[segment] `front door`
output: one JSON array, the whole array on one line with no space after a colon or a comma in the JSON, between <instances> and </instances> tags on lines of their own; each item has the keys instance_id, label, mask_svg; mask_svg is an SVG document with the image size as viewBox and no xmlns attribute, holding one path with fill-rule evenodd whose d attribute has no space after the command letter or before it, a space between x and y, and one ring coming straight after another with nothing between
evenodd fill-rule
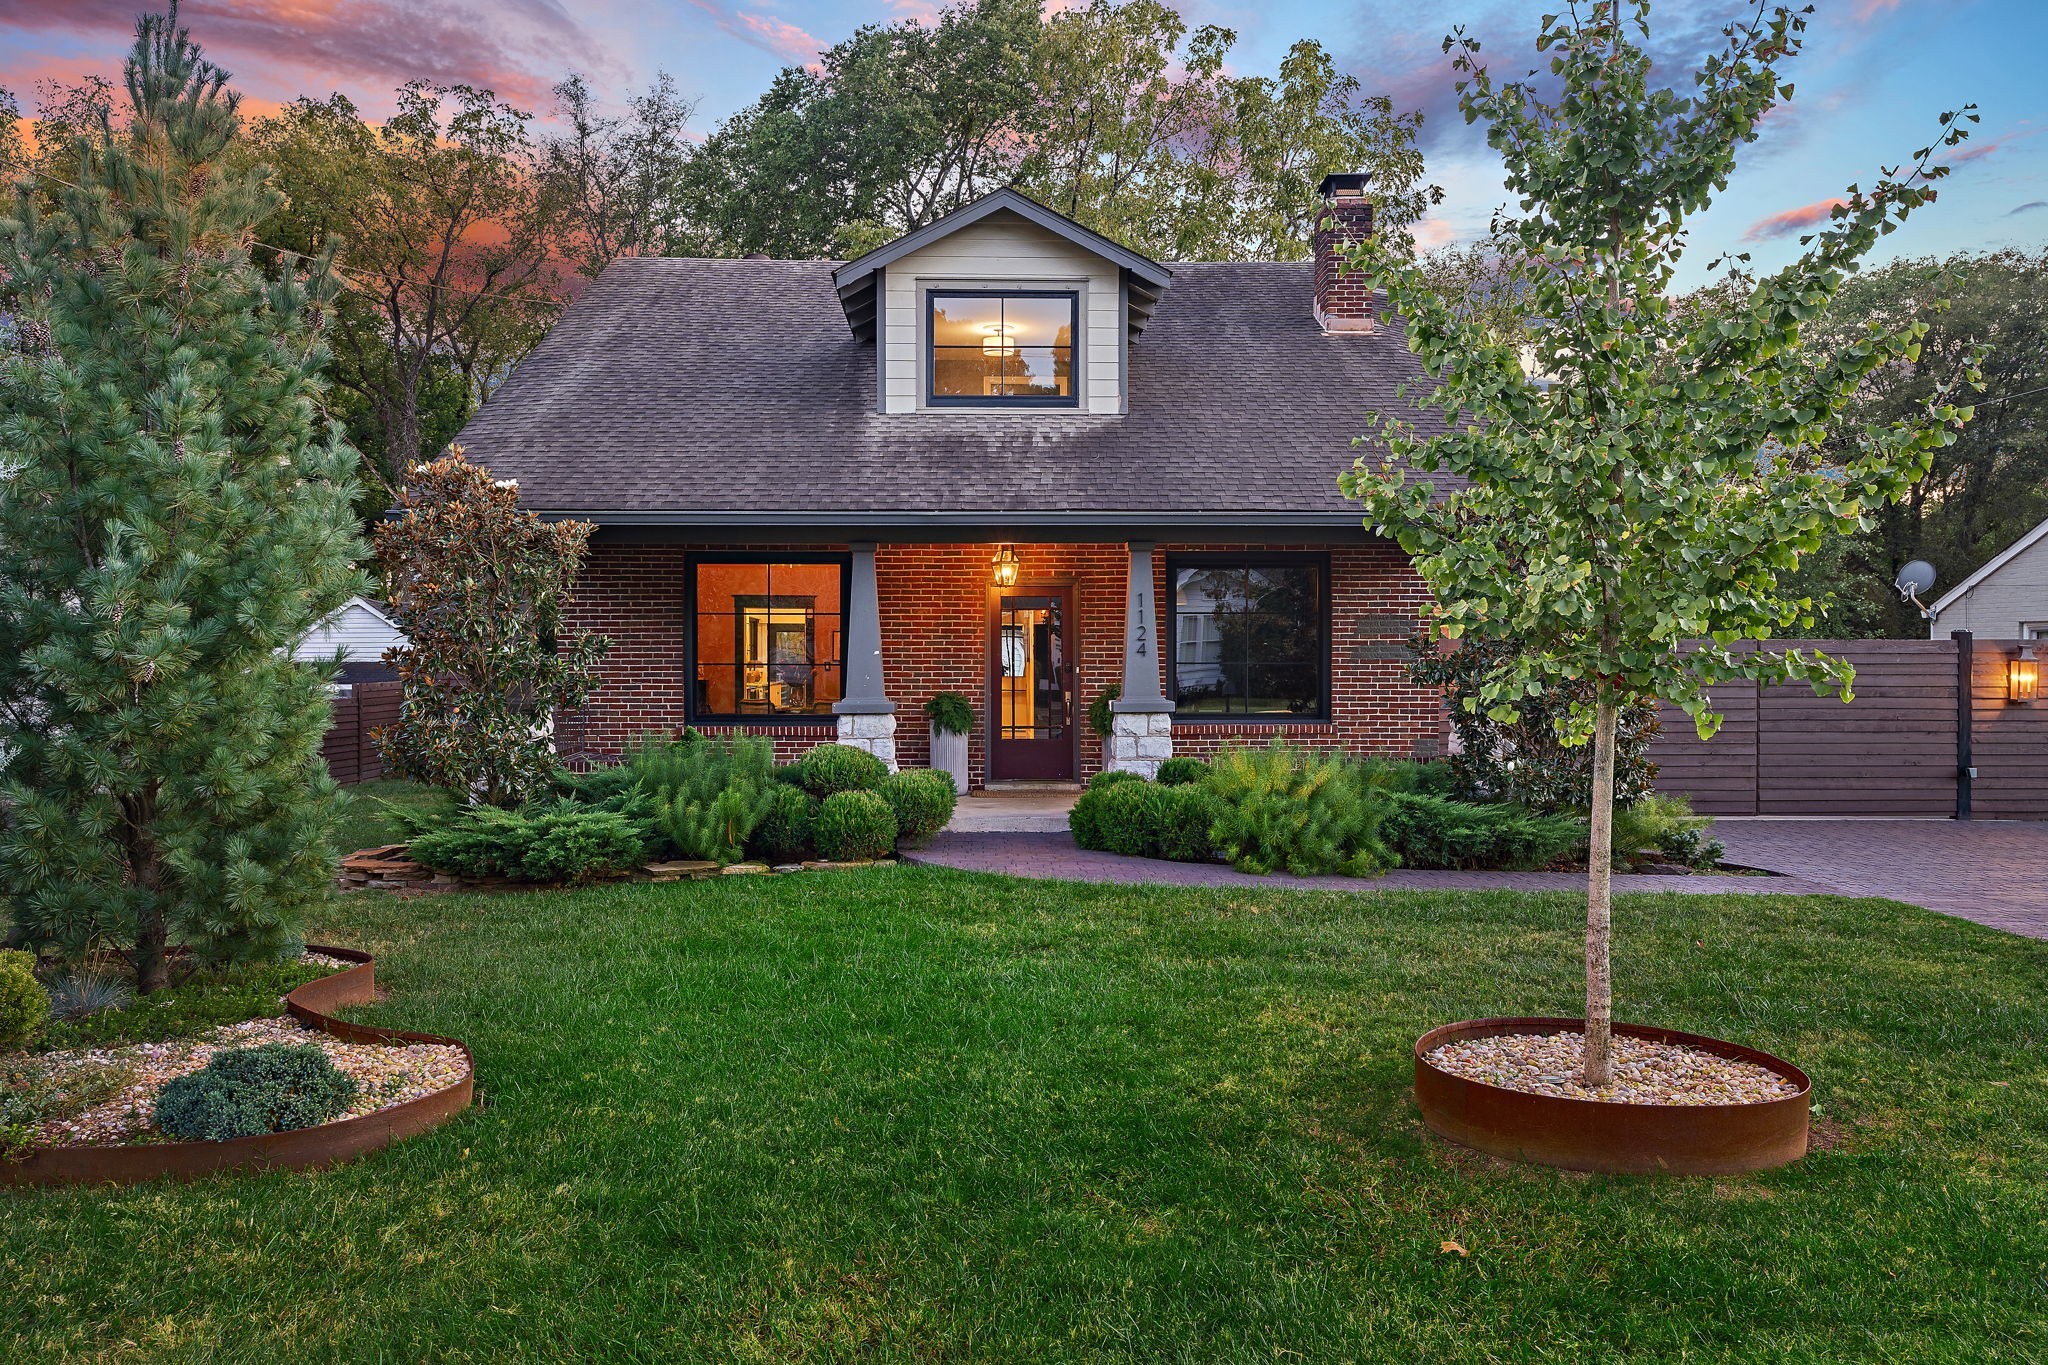
<instances>
[{"instance_id":1,"label":"front door","mask_svg":"<svg viewBox=\"0 0 2048 1365\"><path fill-rule=\"evenodd\" d=\"M1071 591L1062 587L1004 592L997 597L991 653L992 705L990 780L1072 779L1076 771L1077 744L1074 728Z\"/></svg>"}]
</instances>

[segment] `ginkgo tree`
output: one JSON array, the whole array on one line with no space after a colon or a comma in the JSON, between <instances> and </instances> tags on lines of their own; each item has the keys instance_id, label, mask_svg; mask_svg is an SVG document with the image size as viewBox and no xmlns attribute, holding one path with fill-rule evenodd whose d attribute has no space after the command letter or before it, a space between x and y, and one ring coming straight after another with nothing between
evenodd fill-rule
<instances>
[{"instance_id":1,"label":"ginkgo tree","mask_svg":"<svg viewBox=\"0 0 2048 1365\"><path fill-rule=\"evenodd\" d=\"M1584 1085L1610 1083L1610 882L1616 708L1633 699L1660 699L1685 710L1706 738L1720 724L1706 689L1722 680L1802 681L1849 698L1853 672L1843 660L1766 641L1809 622L1811 605L1782 581L1829 529L1860 524L1874 508L1901 497L1971 414L1944 388L1904 419L1854 432L1837 429L1849 400L1876 370L1914 365L1924 321L1873 319L1846 344L1812 345L1806 331L1882 237L1934 198L1943 151L1963 141L1974 107L1943 115L1938 139L1865 190L1852 185L1789 265L1751 279L1741 258L1723 262L1740 282L1714 310L1676 307L1670 290L1692 218L1709 206L1767 113L1794 94L1780 73L1802 46L1806 12L1762 7L1729 27L1683 91L1653 83L1648 0L1602 0L1542 19L1536 43L1549 68L1519 81L1496 81L1462 29L1446 39L1466 121L1483 122L1519 206L1496 222L1507 285L1529 320L1521 335L1503 335L1453 296L1441 295L1396 240L1367 240L1349 262L1384 290L1427 374L1413 414L1371 413L1384 454L1361 458L1342 482L1375 529L1399 542L1433 592L1443 634L1517 643L1463 703L1513 721L1524 698L1571 686L1587 698L1564 712L1565 738L1594 745L1587 913Z\"/></svg>"}]
</instances>

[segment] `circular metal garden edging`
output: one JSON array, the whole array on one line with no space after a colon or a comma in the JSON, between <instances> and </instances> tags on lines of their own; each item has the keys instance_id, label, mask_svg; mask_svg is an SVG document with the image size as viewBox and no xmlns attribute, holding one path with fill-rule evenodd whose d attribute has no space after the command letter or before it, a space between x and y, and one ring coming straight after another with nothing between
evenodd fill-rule
<instances>
[{"instance_id":1,"label":"circular metal garden edging","mask_svg":"<svg viewBox=\"0 0 2048 1365\"><path fill-rule=\"evenodd\" d=\"M1549 1034L1584 1031L1583 1019L1526 1017L1464 1021L1431 1030L1414 1047L1415 1096L1428 1127L1453 1142L1504 1158L1583 1171L1621 1173L1732 1174L1774 1168L1798 1159L1807 1152L1811 1081L1802 1070L1780 1059L1738 1044L1668 1029L1616 1023L1612 1034L1691 1047L1716 1055L1755 1063L1795 1083L1797 1094L1770 1101L1715 1105L1662 1105L1576 1099L1523 1092L1454 1075L1428 1062L1427 1053L1448 1042L1513 1034Z\"/></svg>"},{"instance_id":2,"label":"circular metal garden edging","mask_svg":"<svg viewBox=\"0 0 2048 1365\"><path fill-rule=\"evenodd\" d=\"M439 1125L469 1107L474 1097L474 1060L465 1044L448 1037L356 1024L329 1016L324 1010L375 1000L374 966L372 956L354 949L308 944L308 951L352 962L354 966L303 984L285 995L286 1011L301 1023L346 1041L358 1043L428 1043L460 1047L467 1067L460 1081L443 1089L373 1113L298 1130L222 1141L34 1148L20 1158L0 1161L0 1186L43 1186L140 1182L168 1176L187 1180L220 1172L318 1168L349 1160Z\"/></svg>"}]
</instances>

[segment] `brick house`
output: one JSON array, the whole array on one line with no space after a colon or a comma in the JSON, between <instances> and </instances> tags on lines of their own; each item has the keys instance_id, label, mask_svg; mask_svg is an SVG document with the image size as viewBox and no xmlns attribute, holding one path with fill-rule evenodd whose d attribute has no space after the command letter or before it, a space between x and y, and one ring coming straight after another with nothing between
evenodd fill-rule
<instances>
[{"instance_id":1,"label":"brick house","mask_svg":"<svg viewBox=\"0 0 2048 1365\"><path fill-rule=\"evenodd\" d=\"M1406 681L1404 645L1428 599L1401 551L1368 533L1334 482L1355 456L1351 439L1417 370L1397 325L1336 262L1342 244L1372 230L1363 176L1327 177L1312 261L1158 264L1005 189L852 262L638 258L610 265L462 433L469 457L518 482L527 507L597 524L571 615L577 625L612 637L603 683L582 715L564 719L564 744L608 754L640 734L736 729L774 736L781 758L836 738L908 767L930 761L922 703L948 689L972 701L971 782L1081 779L1106 766L1149 772L1170 753L1208 754L1229 739L1430 755L1442 741L1441 704ZM1122 687L1107 742L1087 728L1087 707L1112 683Z\"/></svg>"}]
</instances>

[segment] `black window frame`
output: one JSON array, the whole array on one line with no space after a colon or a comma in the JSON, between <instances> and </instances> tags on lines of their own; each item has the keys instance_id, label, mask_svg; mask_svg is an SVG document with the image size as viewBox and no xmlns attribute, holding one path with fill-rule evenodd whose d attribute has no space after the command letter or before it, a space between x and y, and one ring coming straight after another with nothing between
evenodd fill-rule
<instances>
[{"instance_id":1,"label":"black window frame","mask_svg":"<svg viewBox=\"0 0 2048 1365\"><path fill-rule=\"evenodd\" d=\"M1175 725L1326 725L1332 721L1333 599L1330 554L1317 552L1252 550L1244 552L1219 551L1173 552L1165 555L1165 580L1168 591L1168 627L1164 634L1166 696L1177 701L1180 639L1177 577L1182 569L1218 567L1307 566L1316 568L1320 575L1318 671L1320 707L1313 713L1268 711L1250 712L1174 712Z\"/></svg>"},{"instance_id":2,"label":"black window frame","mask_svg":"<svg viewBox=\"0 0 2048 1365\"><path fill-rule=\"evenodd\" d=\"M685 714L687 723L726 726L836 726L837 716L833 713L718 713L698 707L698 625L701 614L698 607L698 568L704 564L837 564L840 568L840 617L841 657L836 661L843 697L847 679L845 651L852 582L852 556L850 552L816 551L714 551L688 554L685 561L685 648L684 652ZM735 654L741 651L741 642L735 637ZM768 588L773 593L772 577Z\"/></svg>"},{"instance_id":3,"label":"black window frame","mask_svg":"<svg viewBox=\"0 0 2048 1365\"><path fill-rule=\"evenodd\" d=\"M933 288L925 291L923 326L925 334L925 379L924 400L926 407L1079 409L1082 390L1080 290L1074 289L987 288ZM1073 314L1070 366L1071 393L1065 397L942 395L936 394L936 343L934 315L936 301L945 298L1063 298L1069 301Z\"/></svg>"}]
</instances>

